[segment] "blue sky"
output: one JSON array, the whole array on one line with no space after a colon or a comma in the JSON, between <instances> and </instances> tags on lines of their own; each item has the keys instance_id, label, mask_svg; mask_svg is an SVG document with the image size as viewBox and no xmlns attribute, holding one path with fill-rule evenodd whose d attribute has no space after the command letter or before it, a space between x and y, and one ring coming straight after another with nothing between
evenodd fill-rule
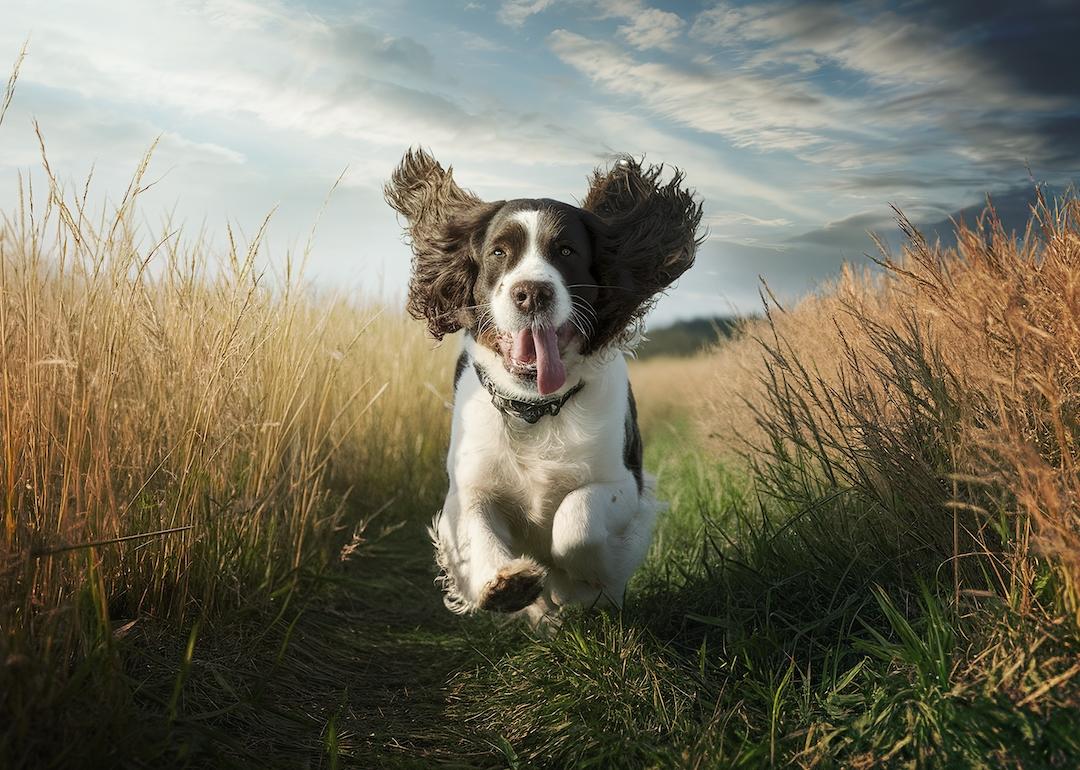
<instances>
[{"instance_id":1,"label":"blue sky","mask_svg":"<svg viewBox=\"0 0 1080 770\"><path fill-rule=\"evenodd\" d=\"M7 209L17 197L17 172L40 176L34 117L41 126L53 168L74 186L93 168L98 199L119 196L144 149L160 135L143 212L153 228L166 213L220 240L228 222L251 234L271 209L270 257L302 247L335 178L349 168L320 219L308 272L314 282L391 295L402 293L410 258L393 215L381 198L381 185L407 145L424 145L456 172L459 182L489 199L542 196L572 201L584 197L586 173L616 152L639 154L683 168L703 199L710 236L695 267L657 308L655 321L758 309L758 275L781 297L793 298L873 248L866 230L893 235L890 202L931 230L992 194L1016 223L1032 190L1029 173L1059 189L1080 176L1080 71L1070 59L1080 32L1080 16L1070 2L713 2L647 2L643 0L385 0L307 3L163 0L156 3L5 0L0 61L13 61L25 38L31 41L14 103L0 132L0 203Z\"/></svg>"}]
</instances>

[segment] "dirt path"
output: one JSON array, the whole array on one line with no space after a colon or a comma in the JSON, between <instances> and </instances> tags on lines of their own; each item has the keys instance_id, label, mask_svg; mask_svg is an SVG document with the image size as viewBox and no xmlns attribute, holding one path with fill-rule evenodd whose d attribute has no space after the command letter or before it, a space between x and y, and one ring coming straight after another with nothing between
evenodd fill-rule
<instances>
[{"instance_id":1,"label":"dirt path","mask_svg":"<svg viewBox=\"0 0 1080 770\"><path fill-rule=\"evenodd\" d=\"M225 767L480 767L499 763L497 750L479 753L462 739L468 729L445 715L447 681L454 672L473 665L487 665L484 655L498 648L497 639L512 638L487 619L455 617L445 609L433 581L434 571L428 536L419 522L411 522L352 559L325 590L316 590L283 613L268 633L264 621L239 619L201 630L183 688L177 715L161 737L173 765ZM142 643L129 671L158 669L160 676L145 676L137 691L148 719L159 720L173 689L183 640L173 634Z\"/></svg>"},{"instance_id":2,"label":"dirt path","mask_svg":"<svg viewBox=\"0 0 1080 770\"><path fill-rule=\"evenodd\" d=\"M325 643L340 647L347 657L341 660L343 680L355 683L348 688L347 708L341 713L340 730L354 731L349 753L358 759L365 757L381 760L379 764L428 766L437 761L454 765L492 762L492 757L462 756L462 729L445 716L447 679L456 671L471 663L483 664L482 649L489 649L494 626L481 619L462 619L446 611L434 582L434 564L428 537L423 526L412 521L350 567L344 592L336 592L334 605L308 619L311 628L321 635Z\"/></svg>"},{"instance_id":3,"label":"dirt path","mask_svg":"<svg viewBox=\"0 0 1080 770\"><path fill-rule=\"evenodd\" d=\"M495 627L485 619L458 618L447 611L433 582L434 570L429 540L422 524L412 521L351 561L340 583L331 591L330 604L307 607L296 626L282 661L281 686L309 689L309 713L325 712L328 703L335 709L326 719L333 722L341 765L427 767L433 764L456 766L489 765L495 757L465 753L462 735L466 727L455 723L445 715L447 681L454 672L470 664L484 665L482 650L491 650ZM322 752L328 766L333 755L325 728Z\"/></svg>"}]
</instances>

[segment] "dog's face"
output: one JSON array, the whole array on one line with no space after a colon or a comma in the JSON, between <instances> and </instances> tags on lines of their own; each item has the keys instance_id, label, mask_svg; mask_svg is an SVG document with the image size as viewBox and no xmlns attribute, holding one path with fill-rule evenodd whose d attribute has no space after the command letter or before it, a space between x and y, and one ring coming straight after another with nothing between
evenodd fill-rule
<instances>
[{"instance_id":1,"label":"dog's face","mask_svg":"<svg viewBox=\"0 0 1080 770\"><path fill-rule=\"evenodd\" d=\"M565 355L579 353L591 332L599 286L593 271L595 235L588 229L591 215L577 207L555 201L520 199L506 202L491 219L479 240L478 269L473 295L477 308L475 328L470 329L479 342L499 354L506 371L524 383L533 383L542 396L558 391L566 381Z\"/></svg>"},{"instance_id":2,"label":"dog's face","mask_svg":"<svg viewBox=\"0 0 1080 770\"><path fill-rule=\"evenodd\" d=\"M504 369L522 389L544 395L557 392L567 381L567 366L611 346L626 342L636 321L650 308L654 297L691 266L698 242L697 229L702 211L690 192L682 189L679 172L665 185L658 185L661 167L644 168L627 157L606 172L597 171L582 207L543 198L485 202L458 187L448 172L424 152L408 153L385 190L389 203L407 218L414 254L408 309L415 316L426 320L436 339L463 328L500 360Z\"/></svg>"}]
</instances>

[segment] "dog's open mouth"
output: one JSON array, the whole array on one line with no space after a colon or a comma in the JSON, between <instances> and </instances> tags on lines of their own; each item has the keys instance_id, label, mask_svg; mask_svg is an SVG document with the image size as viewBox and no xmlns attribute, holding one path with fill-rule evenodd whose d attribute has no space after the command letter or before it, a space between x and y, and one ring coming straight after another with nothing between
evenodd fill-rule
<instances>
[{"instance_id":1,"label":"dog's open mouth","mask_svg":"<svg viewBox=\"0 0 1080 770\"><path fill-rule=\"evenodd\" d=\"M513 375L522 380L535 382L539 395L547 395L556 391L566 383L566 371L562 356L575 331L571 324L567 323L558 328L547 326L527 327L511 333L500 334L499 343L505 368Z\"/></svg>"}]
</instances>

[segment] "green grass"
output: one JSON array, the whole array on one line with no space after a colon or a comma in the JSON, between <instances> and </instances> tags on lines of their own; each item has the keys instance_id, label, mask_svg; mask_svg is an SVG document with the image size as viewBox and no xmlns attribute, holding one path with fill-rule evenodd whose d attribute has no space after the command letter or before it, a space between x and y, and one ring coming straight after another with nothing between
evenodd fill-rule
<instances>
[{"instance_id":1,"label":"green grass","mask_svg":"<svg viewBox=\"0 0 1080 770\"><path fill-rule=\"evenodd\" d=\"M854 494L836 494L813 501L796 514L782 515L750 496L745 484L706 463L678 424L653 428L648 464L659 472L661 493L674 503L659 525L656 546L634 584L630 602L621 616L579 615L551 640L538 640L456 677L452 714L478 728L478 744L500 744L523 766L641 767L646 766L746 767L804 765L952 767L1067 767L1080 759L1076 690L1067 674L1080 650L1075 634L1002 619L1011 609L985 600L948 609L930 583L934 571L914 572L897 553L894 563L879 560L891 544L873 540L890 535L857 526L866 513ZM1027 635L1001 637L1000 629L1027 628ZM1016 692L1037 693L1026 705ZM1037 637L1045 640L1036 651L1029 648Z\"/></svg>"},{"instance_id":2,"label":"green grass","mask_svg":"<svg viewBox=\"0 0 1080 770\"><path fill-rule=\"evenodd\" d=\"M101 639L60 692L7 726L1 746L4 766L427 767L759 767L764 766L1069 767L1080 757L1075 688L1065 676L1080 652L1078 640L1063 629L1000 621L1011 609L985 600L949 609L933 586L933 571L918 573L876 559L888 547L859 525L860 510L850 494L833 495L779 521L754 495L745 475L720 468L686 440L690 426L675 413L648 425L647 461L671 507L660 519L655 544L621 615L578 612L550 639L484 617L459 619L443 610L435 586L420 510L404 528L373 537L340 569L311 575L272 601L183 626L141 617L121 638ZM1024 706L1016 694L1043 691ZM25 671L27 686L47 671Z\"/></svg>"}]
</instances>

